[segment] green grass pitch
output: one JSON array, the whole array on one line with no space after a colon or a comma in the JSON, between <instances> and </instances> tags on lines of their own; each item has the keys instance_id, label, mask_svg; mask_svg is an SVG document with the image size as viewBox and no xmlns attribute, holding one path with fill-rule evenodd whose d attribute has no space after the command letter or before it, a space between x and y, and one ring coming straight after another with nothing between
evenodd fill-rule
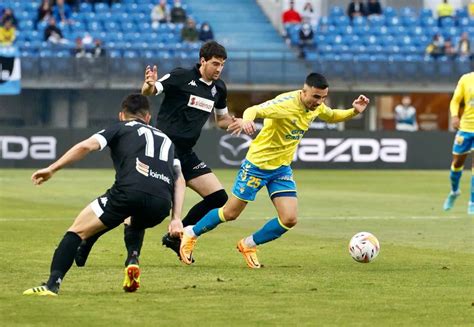
<instances>
[{"instance_id":1,"label":"green grass pitch","mask_svg":"<svg viewBox=\"0 0 474 327\"><path fill-rule=\"evenodd\" d=\"M80 209L106 190L113 181L113 170L63 170L41 187L34 187L29 180L32 170L0 170L0 271L2 278L0 297L0 326L247 326L474 326L474 219L466 214L471 174L465 172L462 183L462 195L452 212L445 213L440 209L449 189L448 171L363 171L295 170L299 193L299 224L280 239L260 247L259 258L266 268L250 271L235 248L236 242L262 226L275 213L264 189L237 221L224 225L200 238L195 253L196 264L184 267L173 253L161 246L161 237L166 230L168 221L147 232L141 258L142 288L134 294L126 294L121 289L124 256L123 233L121 226L105 236L95 245L86 268L73 267L64 280L59 298L23 297L22 291L47 279L51 257L56 245ZM358 264L348 254L347 246L352 234L367 230L377 236L381 244L380 256L371 264ZM229 191L237 170L217 170L217 174ZM199 199L194 193L187 190L185 211Z\"/></svg>"}]
</instances>

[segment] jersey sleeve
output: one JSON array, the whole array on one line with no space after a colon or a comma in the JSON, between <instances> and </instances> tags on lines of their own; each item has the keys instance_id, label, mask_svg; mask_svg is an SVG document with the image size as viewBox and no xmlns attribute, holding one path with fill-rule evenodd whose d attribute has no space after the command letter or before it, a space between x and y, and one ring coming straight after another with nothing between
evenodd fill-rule
<instances>
[{"instance_id":1,"label":"jersey sleeve","mask_svg":"<svg viewBox=\"0 0 474 327\"><path fill-rule=\"evenodd\" d=\"M450 110L451 116L458 116L459 114L459 108L464 96L464 75L459 81L455 90L452 98L450 102Z\"/></svg>"},{"instance_id":2,"label":"jersey sleeve","mask_svg":"<svg viewBox=\"0 0 474 327\"><path fill-rule=\"evenodd\" d=\"M292 100L284 97L277 97L261 104L253 106L245 110L243 117L244 120L248 121L252 121L256 118L265 118L278 119L287 117L292 115L293 111L289 110L288 102Z\"/></svg>"},{"instance_id":3,"label":"jersey sleeve","mask_svg":"<svg viewBox=\"0 0 474 327\"><path fill-rule=\"evenodd\" d=\"M217 115L224 115L228 113L227 102L227 90L226 85L222 82L221 82L217 84L218 88L219 96L215 104L215 111Z\"/></svg>"},{"instance_id":4,"label":"jersey sleeve","mask_svg":"<svg viewBox=\"0 0 474 327\"><path fill-rule=\"evenodd\" d=\"M114 140L115 137L117 136L121 126L122 125L118 123L116 124L111 126L96 133L91 137L93 137L99 142L100 146L100 151L101 151Z\"/></svg>"},{"instance_id":5,"label":"jersey sleeve","mask_svg":"<svg viewBox=\"0 0 474 327\"><path fill-rule=\"evenodd\" d=\"M178 86L180 83L182 79L182 77L185 72L185 70L181 68L177 68L168 73L161 77L155 84L156 91L157 91L155 95L158 95L164 92L166 93L168 91L174 87Z\"/></svg>"},{"instance_id":6,"label":"jersey sleeve","mask_svg":"<svg viewBox=\"0 0 474 327\"><path fill-rule=\"evenodd\" d=\"M323 104L320 108L320 112L318 116L321 119L327 122L331 123L335 123L344 121L348 120L352 118L358 114L356 110L352 108L350 109L332 109L329 107Z\"/></svg>"}]
</instances>

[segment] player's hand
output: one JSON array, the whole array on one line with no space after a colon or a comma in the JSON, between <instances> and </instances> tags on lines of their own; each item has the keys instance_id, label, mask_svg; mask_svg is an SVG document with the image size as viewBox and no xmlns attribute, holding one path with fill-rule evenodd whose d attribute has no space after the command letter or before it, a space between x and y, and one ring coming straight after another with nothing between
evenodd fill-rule
<instances>
[{"instance_id":1,"label":"player's hand","mask_svg":"<svg viewBox=\"0 0 474 327\"><path fill-rule=\"evenodd\" d=\"M360 95L352 104L353 107L359 114L365 111L366 108L370 101L366 96L362 95Z\"/></svg>"},{"instance_id":2,"label":"player's hand","mask_svg":"<svg viewBox=\"0 0 474 327\"><path fill-rule=\"evenodd\" d=\"M232 121L228 126L226 131L231 133L233 135L240 132L241 128L242 120L241 118L237 118L233 116L231 116Z\"/></svg>"},{"instance_id":3,"label":"player's hand","mask_svg":"<svg viewBox=\"0 0 474 327\"><path fill-rule=\"evenodd\" d=\"M451 119L451 123L452 127L456 130L458 130L460 126L460 120L458 116L452 116Z\"/></svg>"},{"instance_id":4,"label":"player's hand","mask_svg":"<svg viewBox=\"0 0 474 327\"><path fill-rule=\"evenodd\" d=\"M32 181L34 185L40 185L48 180L52 177L53 173L53 171L49 168L43 168L45 169L36 170L38 171L34 172L31 178Z\"/></svg>"},{"instance_id":5,"label":"player's hand","mask_svg":"<svg viewBox=\"0 0 474 327\"><path fill-rule=\"evenodd\" d=\"M172 219L168 227L168 231L171 237L175 237L177 238L181 237L181 236L183 232L183 225L181 220L179 219Z\"/></svg>"},{"instance_id":6,"label":"player's hand","mask_svg":"<svg viewBox=\"0 0 474 327\"><path fill-rule=\"evenodd\" d=\"M248 135L251 135L255 133L256 131L256 127L254 122L252 121L245 121L241 120L240 124L240 128L231 133L231 135L235 135L238 136L243 132Z\"/></svg>"},{"instance_id":7,"label":"player's hand","mask_svg":"<svg viewBox=\"0 0 474 327\"><path fill-rule=\"evenodd\" d=\"M152 69L149 65L146 67L145 74L145 83L149 85L150 86L154 87L155 84L158 79L158 74L157 67L155 64Z\"/></svg>"}]
</instances>

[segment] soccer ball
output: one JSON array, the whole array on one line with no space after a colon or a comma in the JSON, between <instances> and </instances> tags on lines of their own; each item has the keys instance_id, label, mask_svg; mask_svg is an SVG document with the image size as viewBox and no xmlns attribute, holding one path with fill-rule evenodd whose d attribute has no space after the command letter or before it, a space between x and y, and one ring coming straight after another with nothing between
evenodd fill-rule
<instances>
[{"instance_id":1,"label":"soccer ball","mask_svg":"<svg viewBox=\"0 0 474 327\"><path fill-rule=\"evenodd\" d=\"M359 232L352 237L349 244L349 251L353 259L358 262L363 263L367 263L372 261L376 258L379 253L380 249L380 245L378 239L372 234L368 232Z\"/></svg>"}]
</instances>

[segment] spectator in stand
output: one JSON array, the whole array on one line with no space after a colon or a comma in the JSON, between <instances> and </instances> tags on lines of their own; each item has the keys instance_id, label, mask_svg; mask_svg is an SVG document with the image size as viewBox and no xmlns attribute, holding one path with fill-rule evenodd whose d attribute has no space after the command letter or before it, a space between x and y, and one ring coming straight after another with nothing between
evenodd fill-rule
<instances>
[{"instance_id":1,"label":"spectator in stand","mask_svg":"<svg viewBox=\"0 0 474 327\"><path fill-rule=\"evenodd\" d=\"M199 33L199 40L205 42L214 40L214 35L209 23L205 22L203 23L202 24Z\"/></svg>"},{"instance_id":2,"label":"spectator in stand","mask_svg":"<svg viewBox=\"0 0 474 327\"><path fill-rule=\"evenodd\" d=\"M474 0L471 0L467 6L467 9L470 17L473 18L474 18Z\"/></svg>"},{"instance_id":3,"label":"spectator in stand","mask_svg":"<svg viewBox=\"0 0 474 327\"><path fill-rule=\"evenodd\" d=\"M48 21L49 19L52 15L52 8L50 3L49 0L42 0L42 2L39 7L38 10L37 19L35 23L35 25L36 27L38 23L44 21Z\"/></svg>"},{"instance_id":4,"label":"spectator in stand","mask_svg":"<svg viewBox=\"0 0 474 327\"><path fill-rule=\"evenodd\" d=\"M57 44L61 43L62 44L67 43L67 41L63 36L62 32L58 26L56 25L56 21L54 17L49 18L49 24L44 31L44 40L49 42L53 44Z\"/></svg>"},{"instance_id":5,"label":"spectator in stand","mask_svg":"<svg viewBox=\"0 0 474 327\"><path fill-rule=\"evenodd\" d=\"M86 32L85 32L83 37L82 38L82 43L85 47L89 47L93 44L94 40L90 33Z\"/></svg>"},{"instance_id":6,"label":"spectator in stand","mask_svg":"<svg viewBox=\"0 0 474 327\"><path fill-rule=\"evenodd\" d=\"M314 10L313 4L309 1L308 1L304 4L303 9L301 15L303 21L308 23L314 26L316 26L317 22L317 15L315 11Z\"/></svg>"},{"instance_id":7,"label":"spectator in stand","mask_svg":"<svg viewBox=\"0 0 474 327\"><path fill-rule=\"evenodd\" d=\"M367 16L376 15L381 15L382 13L382 8L380 2L377 0L368 0L367 5Z\"/></svg>"},{"instance_id":8,"label":"spectator in stand","mask_svg":"<svg viewBox=\"0 0 474 327\"><path fill-rule=\"evenodd\" d=\"M456 48L454 46L450 38L446 38L444 42L443 50L444 54L445 55L453 59L457 54Z\"/></svg>"},{"instance_id":9,"label":"spectator in stand","mask_svg":"<svg viewBox=\"0 0 474 327\"><path fill-rule=\"evenodd\" d=\"M411 104L412 102L409 96L406 95L402 97L401 104L397 105L394 110L396 125L396 130L403 131L418 131L418 126L416 118L416 111L415 107Z\"/></svg>"},{"instance_id":10,"label":"spectator in stand","mask_svg":"<svg viewBox=\"0 0 474 327\"><path fill-rule=\"evenodd\" d=\"M444 1L437 6L438 22L439 26L443 25L442 24L442 21L447 18L453 18L454 13L454 9L452 5L448 3L448 0L442 0Z\"/></svg>"},{"instance_id":11,"label":"spectator in stand","mask_svg":"<svg viewBox=\"0 0 474 327\"><path fill-rule=\"evenodd\" d=\"M73 52L74 57L79 58L83 58L87 56L87 53L82 41L82 38L78 37L75 42L75 47L72 52Z\"/></svg>"},{"instance_id":12,"label":"spectator in stand","mask_svg":"<svg viewBox=\"0 0 474 327\"><path fill-rule=\"evenodd\" d=\"M72 10L70 6L63 1L65 0L56 0L56 4L53 8L53 14L57 22L61 22L65 24L67 24L71 23L70 19L72 14Z\"/></svg>"},{"instance_id":13,"label":"spectator in stand","mask_svg":"<svg viewBox=\"0 0 474 327\"><path fill-rule=\"evenodd\" d=\"M294 1L290 1L290 5L289 9L282 13L282 21L284 25L291 24L299 24L303 21L300 15L294 8Z\"/></svg>"},{"instance_id":14,"label":"spectator in stand","mask_svg":"<svg viewBox=\"0 0 474 327\"><path fill-rule=\"evenodd\" d=\"M427 55L429 55L435 59L439 57L444 54L444 40L440 34L436 33L433 37L432 41L427 47L425 51Z\"/></svg>"},{"instance_id":15,"label":"spectator in stand","mask_svg":"<svg viewBox=\"0 0 474 327\"><path fill-rule=\"evenodd\" d=\"M15 39L16 35L16 30L11 20L6 20L3 26L0 26L0 46L11 46L13 43Z\"/></svg>"},{"instance_id":16,"label":"spectator in stand","mask_svg":"<svg viewBox=\"0 0 474 327\"><path fill-rule=\"evenodd\" d=\"M102 45L102 41L99 39L95 39L94 43L94 47L92 50L92 57L95 58L105 57L106 53L106 51L103 47Z\"/></svg>"},{"instance_id":17,"label":"spectator in stand","mask_svg":"<svg viewBox=\"0 0 474 327\"><path fill-rule=\"evenodd\" d=\"M299 44L300 52L299 57L304 59L305 55L305 50L309 50L314 48L314 33L312 27L309 23L305 22L307 23L303 23L300 29L299 34Z\"/></svg>"},{"instance_id":18,"label":"spectator in stand","mask_svg":"<svg viewBox=\"0 0 474 327\"><path fill-rule=\"evenodd\" d=\"M6 21L10 21L12 23L11 25L16 28L18 26L18 22L11 8L6 8L4 11L3 15L1 18L0 25L5 25Z\"/></svg>"},{"instance_id":19,"label":"spectator in stand","mask_svg":"<svg viewBox=\"0 0 474 327\"><path fill-rule=\"evenodd\" d=\"M355 17L361 16L365 16L366 14L366 10L365 6L362 2L361 0L354 0L349 3L347 11L348 15L351 20Z\"/></svg>"},{"instance_id":20,"label":"spectator in stand","mask_svg":"<svg viewBox=\"0 0 474 327\"><path fill-rule=\"evenodd\" d=\"M181 33L181 37L184 42L195 42L199 40L199 33L196 27L196 23L195 22L192 18L188 18L185 26L182 28Z\"/></svg>"},{"instance_id":21,"label":"spectator in stand","mask_svg":"<svg viewBox=\"0 0 474 327\"><path fill-rule=\"evenodd\" d=\"M170 15L171 17L171 22L174 23L185 23L186 21L187 16L185 11L182 7L180 0L175 0L173 8L172 7Z\"/></svg>"},{"instance_id":22,"label":"spectator in stand","mask_svg":"<svg viewBox=\"0 0 474 327\"><path fill-rule=\"evenodd\" d=\"M459 40L457 46L457 54L461 57L469 57L471 56L471 52L469 35L467 32L463 32L460 39Z\"/></svg>"},{"instance_id":23,"label":"spectator in stand","mask_svg":"<svg viewBox=\"0 0 474 327\"><path fill-rule=\"evenodd\" d=\"M166 23L170 21L170 11L166 0L160 0L159 4L156 4L153 8L151 13L152 27L154 29L158 28L159 24L164 23Z\"/></svg>"}]
</instances>

